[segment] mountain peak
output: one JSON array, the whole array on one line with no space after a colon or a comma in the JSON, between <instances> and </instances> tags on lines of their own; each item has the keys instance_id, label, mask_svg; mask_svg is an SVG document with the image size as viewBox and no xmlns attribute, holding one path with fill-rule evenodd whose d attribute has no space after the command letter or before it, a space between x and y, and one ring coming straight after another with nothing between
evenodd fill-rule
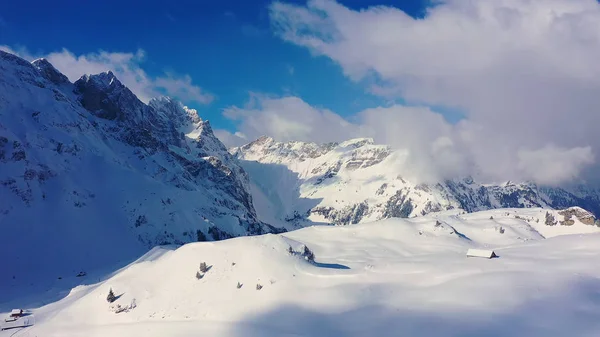
<instances>
[{"instance_id":1,"label":"mountain peak","mask_svg":"<svg viewBox=\"0 0 600 337\"><path fill-rule=\"evenodd\" d=\"M165 118L175 123L177 127L181 127L190 123L193 125L202 122L202 120L195 109L190 109L177 100L167 96L162 96L160 97L153 98L149 101L148 105L164 115Z\"/></svg>"},{"instance_id":2,"label":"mountain peak","mask_svg":"<svg viewBox=\"0 0 600 337\"><path fill-rule=\"evenodd\" d=\"M339 144L339 147L350 147L357 148L361 147L365 145L374 145L374 139L372 138L355 138L343 142Z\"/></svg>"},{"instance_id":3,"label":"mountain peak","mask_svg":"<svg viewBox=\"0 0 600 337\"><path fill-rule=\"evenodd\" d=\"M51 82L58 85L70 83L69 79L63 74L54 67L47 59L43 58L38 58L30 63L41 73L41 75L45 78Z\"/></svg>"},{"instance_id":4,"label":"mountain peak","mask_svg":"<svg viewBox=\"0 0 600 337\"><path fill-rule=\"evenodd\" d=\"M82 81L92 83L96 86L100 88L113 86L118 87L125 87L117 78L112 71L108 70L97 74L87 74L82 76L78 81Z\"/></svg>"},{"instance_id":5,"label":"mountain peak","mask_svg":"<svg viewBox=\"0 0 600 337\"><path fill-rule=\"evenodd\" d=\"M112 120L139 120L143 119L144 112L149 108L145 104L138 99L137 96L118 80L111 70L93 75L84 75L74 83L76 90L81 96L81 102L84 107L95 115L102 118Z\"/></svg>"}]
</instances>

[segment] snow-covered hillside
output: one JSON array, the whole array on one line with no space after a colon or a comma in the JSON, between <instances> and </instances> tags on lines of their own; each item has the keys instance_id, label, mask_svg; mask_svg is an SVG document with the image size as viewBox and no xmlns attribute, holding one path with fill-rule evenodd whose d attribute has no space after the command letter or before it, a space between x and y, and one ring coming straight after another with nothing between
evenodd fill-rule
<instances>
[{"instance_id":1,"label":"snow-covered hillside","mask_svg":"<svg viewBox=\"0 0 600 337\"><path fill-rule=\"evenodd\" d=\"M372 223L344 226L316 226L281 234L237 238L216 242L190 243L179 248L157 247L135 262L101 282L77 287L60 301L30 311L36 324L17 333L32 336L246 336L400 336L591 336L600 335L600 322L597 318L600 307L600 270L596 267L600 258L600 227L586 225L575 218L571 226L549 226L545 224L546 214L559 219L559 212L535 209L501 209L468 214L452 210L413 219L388 219ZM466 258L468 248L494 249L499 259ZM313 264L302 256L307 246L315 255ZM106 302L110 288L118 298L112 303ZM206 262L208 271L199 272L201 262ZM16 331L4 331L7 336Z\"/></svg>"},{"instance_id":2,"label":"snow-covered hillside","mask_svg":"<svg viewBox=\"0 0 600 337\"><path fill-rule=\"evenodd\" d=\"M461 180L449 180L435 184L417 184L407 179L397 168L407 155L402 151L394 150L387 146L374 144L372 139L364 138L338 143L319 144L299 142L278 142L269 137L262 137L251 143L229 151L237 157L243 160L242 165L250 175L253 195L255 199L259 216L272 224L283 223L290 227L304 225L308 220L319 223L352 224L393 217L413 217L439 211L459 208L468 212L505 207L533 207L562 208L578 206L596 213L600 212L600 194L593 189L574 191L569 191L559 188L539 187L531 183L507 183L500 185L482 185L469 178Z\"/></svg>"},{"instance_id":3,"label":"snow-covered hillside","mask_svg":"<svg viewBox=\"0 0 600 337\"><path fill-rule=\"evenodd\" d=\"M0 51L0 212L1 237L0 254L3 258L0 285L19 284L20 290L13 288L11 298L30 293L28 285L42 277L53 280L96 268L113 266L115 262L130 261L157 244L180 243L280 231L258 220L249 192L247 175L213 133L209 123L200 119L195 111L165 97L152 100L148 105L143 103L110 72L84 76L74 84L43 58L30 63L11 54Z\"/></svg>"}]
</instances>

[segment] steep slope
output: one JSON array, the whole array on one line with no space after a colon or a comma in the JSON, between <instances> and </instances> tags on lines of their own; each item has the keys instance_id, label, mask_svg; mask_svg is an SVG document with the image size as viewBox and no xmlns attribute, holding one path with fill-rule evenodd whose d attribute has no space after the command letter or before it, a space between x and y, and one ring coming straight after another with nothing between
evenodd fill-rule
<instances>
[{"instance_id":1,"label":"steep slope","mask_svg":"<svg viewBox=\"0 0 600 337\"><path fill-rule=\"evenodd\" d=\"M593 190L582 191L578 194L558 188L539 187L530 183L494 185L479 184L471 178L460 180L449 180L435 184L415 184L404 177L396 169L396 162L404 160L405 153L396 151L387 146L374 144L372 139L356 139L340 143L319 144L298 142L280 143L268 137L262 137L255 141L242 147L231 149L231 153L243 160L243 165L250 174L253 193L260 204L257 208L261 217L270 219L271 223L283 223L301 225L308 221L331 223L343 225L394 217L407 217L422 216L432 212L454 209L462 209L468 212L505 207L514 208L533 207L562 208L577 206L600 213L600 194Z\"/></svg>"},{"instance_id":2,"label":"steep slope","mask_svg":"<svg viewBox=\"0 0 600 337\"><path fill-rule=\"evenodd\" d=\"M247 175L213 133L208 121L201 120L196 112L169 98L154 99L146 106L110 72L84 76L73 84L44 59L30 63L11 54L0 51L0 218L2 243L0 253L5 259L0 277L0 284L19 284L25 287L34 278L44 275L51 279L85 270L129 260L157 244L178 243L202 240L216 240L234 236L276 232L280 230L259 221L253 206Z\"/></svg>"},{"instance_id":3,"label":"steep slope","mask_svg":"<svg viewBox=\"0 0 600 337\"><path fill-rule=\"evenodd\" d=\"M562 232L545 232L548 239L544 240L538 229L547 230L544 224L531 220L543 218L547 211L543 209L499 209L469 214L451 211L413 219L388 219L372 223L339 227L316 226L282 234L238 238L212 243L191 243L176 249L158 247L104 281L75 288L62 300L30 311L36 324L18 333L33 336L230 336L398 336L399 331L408 336L549 336L597 336L600 332L597 313L600 308L597 261L600 257L599 233L584 235L562 235L597 228L577 222L569 227L552 227ZM466 258L465 254L468 248L492 248L500 257L495 259ZM302 256L306 245L316 258L311 262ZM112 303L106 302L110 288L119 297ZM211 268L202 273L198 267L203 261ZM558 211L548 211L552 216L559 217Z\"/></svg>"}]
</instances>

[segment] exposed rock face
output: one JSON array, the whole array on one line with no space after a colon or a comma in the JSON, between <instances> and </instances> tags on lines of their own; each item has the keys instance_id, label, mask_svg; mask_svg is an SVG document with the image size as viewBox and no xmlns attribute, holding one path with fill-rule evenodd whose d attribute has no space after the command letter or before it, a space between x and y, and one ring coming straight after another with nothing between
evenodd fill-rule
<instances>
[{"instance_id":1,"label":"exposed rock face","mask_svg":"<svg viewBox=\"0 0 600 337\"><path fill-rule=\"evenodd\" d=\"M596 221L595 216L591 213L579 207L571 207L562 211L557 212L565 218L560 224L569 225L574 225L573 217L577 218L579 221L587 225L595 225Z\"/></svg>"},{"instance_id":2,"label":"exposed rock face","mask_svg":"<svg viewBox=\"0 0 600 337\"><path fill-rule=\"evenodd\" d=\"M7 243L0 248L0 254L8 257L13 250L24 252L22 258L36 261L29 268L53 269L61 265L91 268L90 264L106 265L136 256L155 244L178 244L200 239L215 240L236 236L278 232L282 230L259 221L249 190L248 176L237 160L214 135L208 121L203 121L196 112L169 98L158 98L145 105L110 72L84 76L74 84L43 58L30 63L11 54L0 52L0 200L0 223L11 224L3 230L3 238Z\"/></svg>"},{"instance_id":3,"label":"exposed rock face","mask_svg":"<svg viewBox=\"0 0 600 337\"><path fill-rule=\"evenodd\" d=\"M557 222L555 219L554 215L548 212L546 212L545 217L545 224L548 226L554 226L558 223Z\"/></svg>"},{"instance_id":4,"label":"exposed rock face","mask_svg":"<svg viewBox=\"0 0 600 337\"><path fill-rule=\"evenodd\" d=\"M144 104L130 91L120 82L116 80L116 78L112 72L108 71L97 75L85 75L74 83L76 92L81 95L80 101L83 107L94 115L104 119L123 121L127 120L138 121L144 118L145 111L147 115L149 107Z\"/></svg>"},{"instance_id":5,"label":"exposed rock face","mask_svg":"<svg viewBox=\"0 0 600 337\"><path fill-rule=\"evenodd\" d=\"M293 181L277 177L256 175L250 177L265 191L283 189L296 191L293 199L280 199L281 193L274 193L270 209L283 205L282 209L301 214L306 214L306 220L330 223L341 225L393 217L407 217L422 216L428 213L460 208L468 212L497 208L523 208L540 207L562 209L577 205L600 213L600 201L598 192L594 190L578 191L569 191L559 188L542 187L531 183L507 183L500 185L480 184L471 177L444 181L433 184L413 183L404 178L394 169L396 161L403 154L386 146L374 144L372 139L355 139L340 143L320 144L297 142L281 143L267 137L263 137L247 145L229 150L242 161L242 165L278 165L294 173L297 179ZM567 219L564 226L570 223Z\"/></svg>"}]
</instances>

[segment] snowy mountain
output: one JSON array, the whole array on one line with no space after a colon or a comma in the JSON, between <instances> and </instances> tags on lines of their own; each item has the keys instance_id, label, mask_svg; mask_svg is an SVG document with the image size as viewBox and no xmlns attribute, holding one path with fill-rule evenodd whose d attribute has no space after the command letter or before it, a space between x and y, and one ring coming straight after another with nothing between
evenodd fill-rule
<instances>
[{"instance_id":1,"label":"snowy mountain","mask_svg":"<svg viewBox=\"0 0 600 337\"><path fill-rule=\"evenodd\" d=\"M0 284L15 281L25 284L40 274L55 279L59 276L101 266L112 266L115 262L128 261L156 245L209 240L282 231L258 220L249 190L248 176L213 133L209 122L199 118L196 111L166 97L155 99L145 105L110 72L83 76L73 84L46 60L40 59L30 63L14 55L0 51L0 220L3 243L0 247L0 255L6 258L0 278Z\"/></svg>"},{"instance_id":2,"label":"snowy mountain","mask_svg":"<svg viewBox=\"0 0 600 337\"><path fill-rule=\"evenodd\" d=\"M573 206L579 206L600 215L600 193L594 190L582 190L571 192L564 189L539 186L531 183L507 183L500 185L486 185L475 182L471 177L460 180L448 180L434 184L415 184L404 177L396 169L396 162L403 159L403 152L394 150L387 146L374 144L373 140L367 138L355 139L340 143L319 144L300 142L278 142L269 137L263 137L244 146L229 151L242 161L242 165L251 177L253 194L260 217L273 224L285 223L289 227L304 225L308 222L331 223L339 225L354 224L394 217L408 218L445 210L460 209L470 212L498 208L515 208L540 207L561 209Z\"/></svg>"},{"instance_id":3,"label":"snowy mountain","mask_svg":"<svg viewBox=\"0 0 600 337\"><path fill-rule=\"evenodd\" d=\"M82 277L83 284L66 293L61 300L39 307L30 307L24 299L15 300L13 307L26 306L28 316L21 319L33 326L0 332L0 336L176 336L255 337L304 336L396 336L400 335L433 337L462 336L599 336L600 324L597 315L600 305L597 262L600 257L600 228L587 225L575 219L571 226L548 226L544 223L547 214L558 219L558 211L535 208L531 209L500 209L467 214L454 210L411 219L388 219L372 223L344 226L315 226L281 234L236 238L212 243L202 242L186 244L180 247L157 247L129 265L98 280L90 275ZM467 249L493 249L498 259L466 258ZM8 287L0 290L11 295L12 288ZM575 233L591 233L586 235L562 235ZM115 296L108 302L111 290Z\"/></svg>"}]
</instances>

